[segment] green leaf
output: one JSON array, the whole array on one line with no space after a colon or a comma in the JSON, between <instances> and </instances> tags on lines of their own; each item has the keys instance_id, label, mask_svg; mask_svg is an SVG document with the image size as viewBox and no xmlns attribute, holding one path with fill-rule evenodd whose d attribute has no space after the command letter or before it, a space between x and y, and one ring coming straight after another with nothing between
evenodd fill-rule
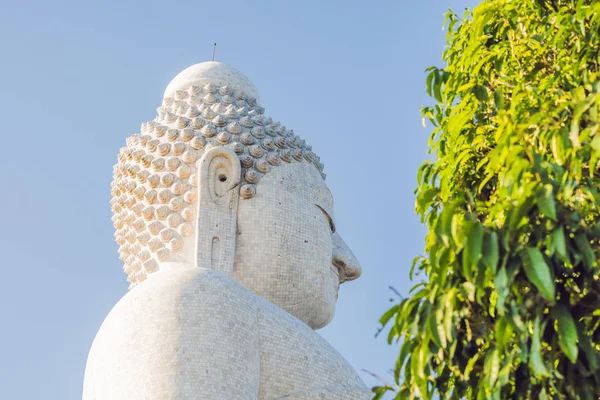
<instances>
[{"instance_id":1,"label":"green leaf","mask_svg":"<svg viewBox=\"0 0 600 400\"><path fill-rule=\"evenodd\" d=\"M500 355L498 350L499 349L495 348L490 352L486 358L484 369L484 373L487 378L487 384L490 388L494 386L498 377L499 372L500 368Z\"/></svg>"},{"instance_id":2,"label":"green leaf","mask_svg":"<svg viewBox=\"0 0 600 400\"><path fill-rule=\"evenodd\" d=\"M413 259L409 273L409 277L412 282L413 278L413 277L415 269L419 263L425 260L422 256L417 256Z\"/></svg>"},{"instance_id":3,"label":"green leaf","mask_svg":"<svg viewBox=\"0 0 600 400\"><path fill-rule=\"evenodd\" d=\"M494 232L489 232L484 235L483 245L482 252L482 261L484 265L488 268L495 274L496 272L499 259L499 251L497 234Z\"/></svg>"},{"instance_id":4,"label":"green leaf","mask_svg":"<svg viewBox=\"0 0 600 400\"><path fill-rule=\"evenodd\" d=\"M429 329L433 341L437 347L445 347L445 337L443 342L438 329L439 326L437 321L436 314L434 310L430 310L428 318L429 325ZM442 331L441 333L443 333L443 329Z\"/></svg>"},{"instance_id":5,"label":"green leaf","mask_svg":"<svg viewBox=\"0 0 600 400\"><path fill-rule=\"evenodd\" d=\"M433 93L435 100L441 103L442 101L441 88L442 90L442 75L440 74L440 70L435 69L437 70L434 70L435 73L433 83Z\"/></svg>"},{"instance_id":6,"label":"green leaf","mask_svg":"<svg viewBox=\"0 0 600 400\"><path fill-rule=\"evenodd\" d=\"M538 378L544 377L548 377L549 375L548 371L545 367L541 352L541 346L540 317L538 314L534 322L534 327L533 334L531 340L530 355L529 362L529 366L534 376Z\"/></svg>"},{"instance_id":7,"label":"green leaf","mask_svg":"<svg viewBox=\"0 0 600 400\"><path fill-rule=\"evenodd\" d=\"M483 102L488 100L489 98L487 91L485 87L480 85L477 85L473 87L473 92L476 97L478 100Z\"/></svg>"},{"instance_id":8,"label":"green leaf","mask_svg":"<svg viewBox=\"0 0 600 400\"><path fill-rule=\"evenodd\" d=\"M502 363L505 365L501 367L498 378L499 384L500 386L504 386L508 384L510 379L510 376L512 372L514 363L513 363L511 355L510 354L508 355L503 355L502 359Z\"/></svg>"},{"instance_id":9,"label":"green leaf","mask_svg":"<svg viewBox=\"0 0 600 400\"><path fill-rule=\"evenodd\" d=\"M469 254L466 246L461 253L461 260L463 277L468 281L469 281L473 279L472 270L472 266L469 258Z\"/></svg>"},{"instance_id":10,"label":"green leaf","mask_svg":"<svg viewBox=\"0 0 600 400\"><path fill-rule=\"evenodd\" d=\"M545 261L543 256L539 249L528 247L521 254L525 274L530 282L538 289L543 298L550 302L553 305L555 301L555 285L549 268Z\"/></svg>"},{"instance_id":11,"label":"green leaf","mask_svg":"<svg viewBox=\"0 0 600 400\"><path fill-rule=\"evenodd\" d=\"M533 197L528 197L520 204L509 212L508 220L509 224L509 229L512 231L516 230L521 224L523 219L527 214L533 205Z\"/></svg>"},{"instance_id":12,"label":"green leaf","mask_svg":"<svg viewBox=\"0 0 600 400\"><path fill-rule=\"evenodd\" d=\"M511 325L510 325L505 317L500 317L502 318L498 319L495 325L495 330L494 337L496 341L498 349L501 351L511 340L514 332Z\"/></svg>"},{"instance_id":13,"label":"green leaf","mask_svg":"<svg viewBox=\"0 0 600 400\"><path fill-rule=\"evenodd\" d=\"M567 308L561 304L557 304L552 310L552 315L556 322L559 338L559 344L564 353L572 363L576 363L578 355L578 335L574 320L571 314Z\"/></svg>"},{"instance_id":14,"label":"green leaf","mask_svg":"<svg viewBox=\"0 0 600 400\"><path fill-rule=\"evenodd\" d=\"M383 396L389 391L393 391L394 389L390 387L386 386L376 386L371 389L374 394L375 394L372 400L379 400L383 399Z\"/></svg>"},{"instance_id":15,"label":"green leaf","mask_svg":"<svg viewBox=\"0 0 600 400\"><path fill-rule=\"evenodd\" d=\"M433 80L436 72L437 71L433 70L427 75L426 84L426 89L428 96L432 97L432 86Z\"/></svg>"},{"instance_id":16,"label":"green leaf","mask_svg":"<svg viewBox=\"0 0 600 400\"><path fill-rule=\"evenodd\" d=\"M456 291L455 289L450 289L446 295L444 302L445 310L443 316L443 324L446 337L448 341L452 341L452 333L454 310L454 304L455 298L454 298Z\"/></svg>"},{"instance_id":17,"label":"green leaf","mask_svg":"<svg viewBox=\"0 0 600 400\"><path fill-rule=\"evenodd\" d=\"M473 224L470 230L467 243L467 253L469 257L470 264L476 265L480 258L482 254L483 234L483 226L477 222Z\"/></svg>"},{"instance_id":18,"label":"green leaf","mask_svg":"<svg viewBox=\"0 0 600 400\"><path fill-rule=\"evenodd\" d=\"M508 276L505 268L501 267L498 271L494 280L494 284L497 291L498 295L496 306L496 308L501 316L504 312L505 306L505 301L509 291L507 286L508 282Z\"/></svg>"},{"instance_id":19,"label":"green leaf","mask_svg":"<svg viewBox=\"0 0 600 400\"><path fill-rule=\"evenodd\" d=\"M591 142L591 146L596 152L600 152L600 136L594 136L593 140Z\"/></svg>"},{"instance_id":20,"label":"green leaf","mask_svg":"<svg viewBox=\"0 0 600 400\"><path fill-rule=\"evenodd\" d=\"M470 302L474 302L475 300L475 295L476 289L474 284L470 282L465 282L461 285L462 291L465 296Z\"/></svg>"},{"instance_id":21,"label":"green leaf","mask_svg":"<svg viewBox=\"0 0 600 400\"><path fill-rule=\"evenodd\" d=\"M504 101L502 93L500 90L496 90L494 93L494 101L495 105L498 110L502 110L504 107Z\"/></svg>"},{"instance_id":22,"label":"green leaf","mask_svg":"<svg viewBox=\"0 0 600 400\"><path fill-rule=\"evenodd\" d=\"M416 205L415 207L418 213L422 214L423 213L432 206L431 201L437 194L439 190L434 187L430 187L420 192L417 195Z\"/></svg>"},{"instance_id":23,"label":"green leaf","mask_svg":"<svg viewBox=\"0 0 600 400\"><path fill-rule=\"evenodd\" d=\"M444 207L438 219L436 226L436 233L446 247L450 246L450 240L452 236L451 228L453 215L456 208L454 204L449 204Z\"/></svg>"},{"instance_id":24,"label":"green leaf","mask_svg":"<svg viewBox=\"0 0 600 400\"><path fill-rule=\"evenodd\" d=\"M399 333L397 325L392 325L392 326L389 333L388 332L388 336L387 340L388 344L392 344L394 341L394 339L398 337L400 333Z\"/></svg>"},{"instance_id":25,"label":"green leaf","mask_svg":"<svg viewBox=\"0 0 600 400\"><path fill-rule=\"evenodd\" d=\"M589 241L585 235L580 233L575 236L575 243L583 258L584 263L587 269L591 270L595 264L595 257L594 252L589 242Z\"/></svg>"},{"instance_id":26,"label":"green leaf","mask_svg":"<svg viewBox=\"0 0 600 400\"><path fill-rule=\"evenodd\" d=\"M444 309L442 305L438 305L438 307L435 311L435 313L437 324L437 330L440 337L441 344L444 349L448 346L448 339L446 336L446 332L444 326L444 320L445 316L444 313Z\"/></svg>"},{"instance_id":27,"label":"green leaf","mask_svg":"<svg viewBox=\"0 0 600 400\"><path fill-rule=\"evenodd\" d=\"M512 300L510 304L510 312L508 315L508 321L512 324L515 329L521 333L525 331L526 330L526 326L521 317L517 308L516 304L514 300Z\"/></svg>"},{"instance_id":28,"label":"green leaf","mask_svg":"<svg viewBox=\"0 0 600 400\"><path fill-rule=\"evenodd\" d=\"M597 350L593 348L591 341L592 338L585 334L580 324L576 324L578 335L579 345L584 352L588 361L588 364L591 371L594 372L599 368L599 357L600 355Z\"/></svg>"},{"instance_id":29,"label":"green leaf","mask_svg":"<svg viewBox=\"0 0 600 400\"><path fill-rule=\"evenodd\" d=\"M406 357L410 354L411 354L415 345L415 342L409 338L405 338L401 347L401 348L398 359L398 364L403 365L406 360Z\"/></svg>"},{"instance_id":30,"label":"green leaf","mask_svg":"<svg viewBox=\"0 0 600 400\"><path fill-rule=\"evenodd\" d=\"M392 317L398 312L400 305L395 305L385 312L383 316L381 317L379 322L380 322L382 326L385 326ZM403 300L406 301L407 299Z\"/></svg>"},{"instance_id":31,"label":"green leaf","mask_svg":"<svg viewBox=\"0 0 600 400\"><path fill-rule=\"evenodd\" d=\"M428 347L422 344L414 350L411 356L411 375L415 382L417 386L425 395L427 392L427 376L425 371L425 367L429 354Z\"/></svg>"},{"instance_id":32,"label":"green leaf","mask_svg":"<svg viewBox=\"0 0 600 400\"><path fill-rule=\"evenodd\" d=\"M559 133L552 136L551 143L551 149L556 163L560 166L564 165L565 161L564 148L562 135Z\"/></svg>"},{"instance_id":33,"label":"green leaf","mask_svg":"<svg viewBox=\"0 0 600 400\"><path fill-rule=\"evenodd\" d=\"M541 212L549 218L555 221L557 218L552 185L546 184L538 190L537 197L538 206Z\"/></svg>"},{"instance_id":34,"label":"green leaf","mask_svg":"<svg viewBox=\"0 0 600 400\"><path fill-rule=\"evenodd\" d=\"M554 230L552 234L552 238L555 250L561 260L568 262L568 258L565 239L564 232L562 227L559 227Z\"/></svg>"},{"instance_id":35,"label":"green leaf","mask_svg":"<svg viewBox=\"0 0 600 400\"><path fill-rule=\"evenodd\" d=\"M459 110L449 118L447 127L448 131L454 134L458 134L464 129L466 124L472 119L472 111L469 109Z\"/></svg>"},{"instance_id":36,"label":"green leaf","mask_svg":"<svg viewBox=\"0 0 600 400\"><path fill-rule=\"evenodd\" d=\"M467 365L463 373L463 380L469 380L471 373L481 354L482 353L477 353L472 357L468 360Z\"/></svg>"}]
</instances>

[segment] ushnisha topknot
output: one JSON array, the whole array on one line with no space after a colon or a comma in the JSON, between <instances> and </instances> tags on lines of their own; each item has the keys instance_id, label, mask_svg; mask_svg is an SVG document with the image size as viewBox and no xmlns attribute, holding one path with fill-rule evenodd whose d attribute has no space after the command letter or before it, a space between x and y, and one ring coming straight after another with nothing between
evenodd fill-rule
<instances>
[{"instance_id":1,"label":"ushnisha topknot","mask_svg":"<svg viewBox=\"0 0 600 400\"><path fill-rule=\"evenodd\" d=\"M240 183L240 198L246 200L256 196L256 185L264 174L284 163L304 162L313 164L326 179L320 159L306 143L283 125L264 115L264 109L257 104L257 100L238 89L227 85L220 86L209 83L201 87L193 85L184 90L168 91L173 95L164 98L155 120L141 124L141 133L128 137L118 156L118 163L113 167L112 196L111 202L116 241L119 245L119 252L131 289L158 270L159 263L174 259L185 245L185 238L191 237L195 231L197 208L197 188L198 183L196 163L208 149L220 146L228 147L238 155L242 169L242 179Z\"/></svg>"}]
</instances>

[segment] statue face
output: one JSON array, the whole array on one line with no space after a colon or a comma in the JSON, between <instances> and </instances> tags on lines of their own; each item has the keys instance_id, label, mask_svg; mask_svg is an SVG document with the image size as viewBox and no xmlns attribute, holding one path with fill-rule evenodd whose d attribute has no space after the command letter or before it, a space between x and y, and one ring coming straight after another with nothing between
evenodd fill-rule
<instances>
[{"instance_id":1,"label":"statue face","mask_svg":"<svg viewBox=\"0 0 600 400\"><path fill-rule=\"evenodd\" d=\"M333 221L333 199L319 172L313 165L305 163L279 165L262 177L258 184L255 197L239 202L235 261L233 274L235 278L247 287L284 309L314 329L322 328L330 322L333 317L340 283L357 278L361 273L360 265L336 231Z\"/></svg>"}]
</instances>

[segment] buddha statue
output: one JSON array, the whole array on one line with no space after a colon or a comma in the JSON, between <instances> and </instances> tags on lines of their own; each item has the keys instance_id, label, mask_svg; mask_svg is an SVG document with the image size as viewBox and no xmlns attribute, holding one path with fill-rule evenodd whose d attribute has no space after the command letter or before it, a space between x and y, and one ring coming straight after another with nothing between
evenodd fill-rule
<instances>
[{"instance_id":1,"label":"buddha statue","mask_svg":"<svg viewBox=\"0 0 600 400\"><path fill-rule=\"evenodd\" d=\"M127 400L212 399L243 400L299 399L370 400L371 393L345 359L314 330L324 327L333 317L340 284L358 278L362 268L335 228L332 196L324 181L323 165L308 145L283 125L264 115L256 88L242 73L218 61L195 64L177 75L168 86L155 120L142 124L140 133L130 136L119 153L112 184L112 205L115 236L130 288L105 319L91 347L85 371L83 400Z\"/></svg>"}]
</instances>

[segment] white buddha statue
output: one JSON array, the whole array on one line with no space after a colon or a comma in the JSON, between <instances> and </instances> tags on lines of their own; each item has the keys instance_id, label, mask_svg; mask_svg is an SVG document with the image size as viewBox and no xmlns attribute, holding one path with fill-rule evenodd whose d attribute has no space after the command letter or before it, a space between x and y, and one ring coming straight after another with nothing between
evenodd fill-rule
<instances>
[{"instance_id":1,"label":"white buddha statue","mask_svg":"<svg viewBox=\"0 0 600 400\"><path fill-rule=\"evenodd\" d=\"M112 185L115 236L131 288L106 317L92 345L86 365L83 400L243 399L247 400L296 399L367 400L372 395L345 359L313 330L326 326L333 317L340 283L358 278L362 269L334 227L332 196L326 185L319 158L291 131L264 115L254 85L238 71L219 62L205 62L184 70L168 86L156 120L142 124L141 133L130 136L118 157Z\"/></svg>"}]
</instances>

